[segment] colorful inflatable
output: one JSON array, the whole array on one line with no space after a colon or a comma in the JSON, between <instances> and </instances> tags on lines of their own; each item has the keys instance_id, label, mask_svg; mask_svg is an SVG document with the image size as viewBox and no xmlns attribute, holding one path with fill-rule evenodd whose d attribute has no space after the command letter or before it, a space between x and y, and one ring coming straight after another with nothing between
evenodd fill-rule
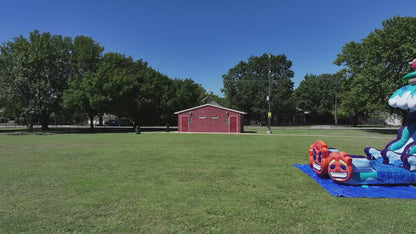
<instances>
[{"instance_id":1,"label":"colorful inflatable","mask_svg":"<svg viewBox=\"0 0 416 234\"><path fill-rule=\"evenodd\" d=\"M327 176L340 183L355 185L398 184L416 184L416 71L408 74L402 78L405 84L410 84L401 88L394 93L389 100L389 105L403 109L410 109L407 125L403 126L398 132L396 139L386 145L384 149L380 150L370 147L365 149L366 156L350 155L333 148L328 148L327 144L323 141L319 140L312 144L309 150L309 163L315 172L322 176ZM416 59L411 62L412 68L416 69Z\"/></svg>"},{"instance_id":2,"label":"colorful inflatable","mask_svg":"<svg viewBox=\"0 0 416 234\"><path fill-rule=\"evenodd\" d=\"M368 152L367 149L371 149L373 153L377 152L374 156L370 154L366 156L350 155L344 152L334 149L322 162L318 167L322 169L321 171L317 170L315 161L311 166L320 176L328 176L335 181L346 184L355 185L368 185L391 184L412 184L416 183L416 170L409 171L396 160L392 162L394 164L386 163L385 159L380 153L386 150L379 151L372 148L368 148L364 151ZM322 147L321 151L313 151L312 157L319 158L320 152L329 151L325 142L318 140L310 148L317 148ZM416 166L416 162L410 162L414 168ZM412 155L413 159L416 155Z\"/></svg>"}]
</instances>

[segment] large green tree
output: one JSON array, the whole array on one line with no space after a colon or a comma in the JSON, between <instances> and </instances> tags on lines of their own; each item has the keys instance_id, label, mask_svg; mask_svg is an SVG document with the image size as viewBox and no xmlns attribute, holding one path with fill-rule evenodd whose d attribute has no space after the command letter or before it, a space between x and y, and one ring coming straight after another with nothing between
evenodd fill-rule
<instances>
[{"instance_id":1,"label":"large green tree","mask_svg":"<svg viewBox=\"0 0 416 234\"><path fill-rule=\"evenodd\" d=\"M335 74L323 74L319 75L307 74L301 82L298 87L293 94L296 101L296 106L301 109L310 113L311 121L323 123L324 122L330 122L333 120L333 116L335 108L335 101L339 102L339 99L335 100L339 95L337 90L341 90L341 84L345 76L340 72Z\"/></svg>"},{"instance_id":2,"label":"large green tree","mask_svg":"<svg viewBox=\"0 0 416 234\"><path fill-rule=\"evenodd\" d=\"M228 73L223 75L223 81L224 87L222 90L225 95L227 103L233 108L246 111L250 120L262 120L267 113L267 103L266 99L268 95L269 85L269 61L270 61L271 97L270 96L272 113L279 115L292 113L293 109L293 103L291 98L293 90L293 84L292 79L295 73L291 70L292 62L284 55L270 55L270 60L268 53L261 56L251 56L247 62L242 61L228 71Z\"/></svg>"},{"instance_id":3,"label":"large green tree","mask_svg":"<svg viewBox=\"0 0 416 234\"><path fill-rule=\"evenodd\" d=\"M122 54L109 52L105 54L100 61L96 69L89 69L84 75L80 74L70 81L70 88L65 91L65 105L68 107L75 106L77 110L88 114L91 120L101 113L108 113L131 119L135 125L146 125L153 124L157 125L176 122L172 112L182 109L191 107L198 104L204 91L200 85L189 79L182 80L176 79L173 80L148 66L147 62L140 60L134 61L132 57L127 57Z\"/></svg>"},{"instance_id":4,"label":"large green tree","mask_svg":"<svg viewBox=\"0 0 416 234\"><path fill-rule=\"evenodd\" d=\"M135 61L130 57L116 53L107 53L104 57L103 62L97 72L98 77L105 80L104 91L109 98L110 102L107 111L118 116L131 118L135 124L142 124L150 119L156 107L152 106L154 98L148 91L153 91L151 87L147 88L145 76L151 72L147 71L148 67L147 63L141 60ZM150 107L151 109L146 110L146 107Z\"/></svg>"},{"instance_id":5,"label":"large green tree","mask_svg":"<svg viewBox=\"0 0 416 234\"><path fill-rule=\"evenodd\" d=\"M348 79L343 82L341 89L340 98L342 101L340 107L339 112L341 116L350 117L352 118L352 122L354 126L358 125L360 118L361 120L365 119L371 115L371 112L373 112L385 109L385 107L380 105L380 103L378 107L369 105L367 102L370 98L371 93L367 90L377 86L377 85L369 87L365 85L357 85L363 77L361 75L355 79Z\"/></svg>"},{"instance_id":6,"label":"large green tree","mask_svg":"<svg viewBox=\"0 0 416 234\"><path fill-rule=\"evenodd\" d=\"M360 42L351 41L345 45L334 63L341 66L345 66L349 80L345 83L342 108L345 113L349 113L356 119L361 116L365 116L372 112L388 109L387 101L394 91L403 86L401 79L405 74L412 70L407 63L416 57L416 17L395 17L382 22L382 29L376 29Z\"/></svg>"},{"instance_id":7,"label":"large green tree","mask_svg":"<svg viewBox=\"0 0 416 234\"><path fill-rule=\"evenodd\" d=\"M177 116L171 114L177 111L189 108L203 104L201 101L209 95L206 92L200 84L196 83L191 79L175 79L171 81L171 84L166 91L166 98L167 102L166 109L164 116L166 116L166 122L171 123L177 123Z\"/></svg>"},{"instance_id":8,"label":"large green tree","mask_svg":"<svg viewBox=\"0 0 416 234\"><path fill-rule=\"evenodd\" d=\"M103 113L108 98L106 98L103 92L103 86L105 81L95 75L99 66L104 48L101 46L90 37L82 36L77 36L74 40L72 48L71 63L73 69L73 73L68 81L69 87L64 93L64 107L78 114L83 113L87 114L90 119L90 127L93 128L93 121L95 116Z\"/></svg>"},{"instance_id":9,"label":"large green tree","mask_svg":"<svg viewBox=\"0 0 416 234\"><path fill-rule=\"evenodd\" d=\"M29 127L29 131L33 131L33 123L37 120L41 122L42 130L47 130L50 114L60 108L59 103L61 102L62 94L66 87L67 79L71 73L70 54L72 42L70 38L48 33L41 33L36 30L31 32L28 39L22 36L16 37L13 41L5 43L0 47L0 76L1 96L4 97L8 109L13 109L17 115L22 115L28 123Z\"/></svg>"},{"instance_id":10,"label":"large green tree","mask_svg":"<svg viewBox=\"0 0 416 234\"><path fill-rule=\"evenodd\" d=\"M22 36L15 38L13 42L4 43L0 48L0 102L3 113L7 113L11 116L24 117L29 124L29 130L33 130L33 124L37 121L41 121L43 130L47 129L50 116L54 116L65 111L74 115L87 114L90 119L92 128L94 117L107 113L114 114L118 116L130 118L137 124L160 124L173 123L175 119L173 112L192 106L198 105L205 94L205 90L191 79L171 79L150 67L147 63L140 60L135 61L130 57L116 53L102 54L104 49L90 37L77 36L72 42L71 38L51 35L50 33L40 33L34 30L28 39Z\"/></svg>"},{"instance_id":11,"label":"large green tree","mask_svg":"<svg viewBox=\"0 0 416 234\"><path fill-rule=\"evenodd\" d=\"M104 58L105 62L101 64L99 71L101 77L107 77L108 82L105 86L105 91L111 99L109 112L121 116L131 118L135 124L155 124L159 125L169 123L174 123L176 119L172 114L176 111L198 105L205 91L201 86L190 79L181 80L179 79L171 79L150 67L143 60L134 61L130 58L126 58L122 55L118 54L112 54L107 61L107 53Z\"/></svg>"}]
</instances>

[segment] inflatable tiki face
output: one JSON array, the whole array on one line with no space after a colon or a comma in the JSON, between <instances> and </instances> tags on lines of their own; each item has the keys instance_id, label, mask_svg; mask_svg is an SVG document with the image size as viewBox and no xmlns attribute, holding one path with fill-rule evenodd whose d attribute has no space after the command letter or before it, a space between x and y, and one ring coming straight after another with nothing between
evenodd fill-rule
<instances>
[{"instance_id":1,"label":"inflatable tiki face","mask_svg":"<svg viewBox=\"0 0 416 234\"><path fill-rule=\"evenodd\" d=\"M352 176L353 174L352 159L347 153L343 152L333 152L329 155L328 160L328 173L331 178L337 181L345 181L349 180Z\"/></svg>"},{"instance_id":2,"label":"inflatable tiki face","mask_svg":"<svg viewBox=\"0 0 416 234\"><path fill-rule=\"evenodd\" d=\"M329 152L327 145L324 141L318 140L312 144L309 151L310 157L309 162L310 166L314 169L315 172L321 175L325 175L327 174L327 170L328 164L327 159Z\"/></svg>"}]
</instances>

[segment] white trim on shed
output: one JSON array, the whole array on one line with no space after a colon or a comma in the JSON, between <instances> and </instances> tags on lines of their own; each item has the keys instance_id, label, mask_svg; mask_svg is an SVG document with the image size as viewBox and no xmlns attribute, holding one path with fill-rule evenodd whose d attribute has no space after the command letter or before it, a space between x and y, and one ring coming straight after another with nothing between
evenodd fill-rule
<instances>
[{"instance_id":1,"label":"white trim on shed","mask_svg":"<svg viewBox=\"0 0 416 234\"><path fill-rule=\"evenodd\" d=\"M190 111L201 108L208 106L214 107L228 111L230 111L235 112L240 114L244 114L244 115L248 113L232 109L226 108L221 106L208 103L209 104L206 104L198 106L183 110L176 112L173 114L178 114Z\"/></svg>"}]
</instances>

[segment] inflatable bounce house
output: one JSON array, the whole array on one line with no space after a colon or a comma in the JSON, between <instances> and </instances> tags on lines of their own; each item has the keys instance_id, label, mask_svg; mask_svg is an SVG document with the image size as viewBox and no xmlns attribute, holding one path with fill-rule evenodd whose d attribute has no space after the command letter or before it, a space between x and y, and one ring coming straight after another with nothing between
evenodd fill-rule
<instances>
[{"instance_id":1,"label":"inflatable bounce house","mask_svg":"<svg viewBox=\"0 0 416 234\"><path fill-rule=\"evenodd\" d=\"M328 176L338 183L352 185L395 185L416 184L416 71L413 71L402 78L406 85L395 92L389 99L389 106L396 107L406 110L410 110L407 123L408 124L399 129L396 139L386 145L384 149L380 150L370 147L364 149L366 156L351 155L334 148L329 148L324 141L318 140L312 144L309 150L309 166L319 175ZM410 62L413 69L416 69L416 59Z\"/></svg>"}]
</instances>

